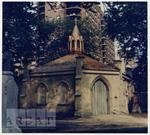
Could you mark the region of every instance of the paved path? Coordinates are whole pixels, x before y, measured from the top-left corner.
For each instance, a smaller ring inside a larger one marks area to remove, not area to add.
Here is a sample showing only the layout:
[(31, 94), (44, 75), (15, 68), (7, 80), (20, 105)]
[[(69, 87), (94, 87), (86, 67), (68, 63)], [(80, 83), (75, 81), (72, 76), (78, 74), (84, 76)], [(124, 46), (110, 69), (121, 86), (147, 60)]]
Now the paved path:
[(63, 132), (63, 133), (68, 132), (74, 132), (81, 133), (79, 132), (93, 133), (97, 132), (102, 133), (147, 133), (147, 116), (145, 115), (101, 115), (99, 116), (93, 116), (85, 118), (72, 119), (64, 120), (57, 120), (56, 124), (56, 128), (51, 129), (47, 129), (29, 130), (24, 130), (24, 132)]

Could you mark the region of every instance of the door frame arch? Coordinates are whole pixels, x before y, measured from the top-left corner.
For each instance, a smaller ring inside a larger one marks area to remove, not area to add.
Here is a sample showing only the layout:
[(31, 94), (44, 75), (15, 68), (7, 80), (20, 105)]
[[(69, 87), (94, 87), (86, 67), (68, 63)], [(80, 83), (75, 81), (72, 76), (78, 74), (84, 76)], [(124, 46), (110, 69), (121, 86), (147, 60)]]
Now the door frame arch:
[(91, 93), (91, 113), (92, 111), (92, 100), (93, 96), (92, 98), (92, 92), (94, 84), (99, 80), (103, 83), (104, 83), (105, 87), (106, 85), (107, 95), (107, 99), (108, 97), (107, 101), (108, 99), (107, 104), (107, 114), (110, 114), (110, 91), (111, 89), (110, 84), (106, 78), (100, 75), (98, 76), (92, 81), (90, 89)]

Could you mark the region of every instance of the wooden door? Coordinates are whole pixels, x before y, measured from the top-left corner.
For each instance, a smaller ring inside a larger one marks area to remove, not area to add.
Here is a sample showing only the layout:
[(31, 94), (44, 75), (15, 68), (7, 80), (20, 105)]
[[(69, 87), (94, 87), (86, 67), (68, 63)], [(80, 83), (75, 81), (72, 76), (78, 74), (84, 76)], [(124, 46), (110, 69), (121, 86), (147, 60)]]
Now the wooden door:
[(108, 112), (108, 91), (106, 86), (101, 80), (97, 80), (99, 81), (96, 81), (92, 88), (92, 109), (93, 115), (103, 114), (107, 114)]

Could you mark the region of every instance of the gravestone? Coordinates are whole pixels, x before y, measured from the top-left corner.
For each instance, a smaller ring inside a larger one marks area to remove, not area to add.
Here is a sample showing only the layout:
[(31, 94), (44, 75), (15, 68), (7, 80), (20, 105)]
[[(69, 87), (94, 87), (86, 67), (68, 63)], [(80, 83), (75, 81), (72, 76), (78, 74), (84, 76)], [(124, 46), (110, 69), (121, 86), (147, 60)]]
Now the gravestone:
[(17, 121), (18, 98), (18, 88), (13, 76), (13, 73), (10, 71), (11, 67), (11, 54), (10, 56), (9, 52), (5, 52), (3, 56), (3, 67), (2, 84), (2, 132), (5, 133), (16, 133), (21, 132), (21, 131), (17, 125), (16, 119)]

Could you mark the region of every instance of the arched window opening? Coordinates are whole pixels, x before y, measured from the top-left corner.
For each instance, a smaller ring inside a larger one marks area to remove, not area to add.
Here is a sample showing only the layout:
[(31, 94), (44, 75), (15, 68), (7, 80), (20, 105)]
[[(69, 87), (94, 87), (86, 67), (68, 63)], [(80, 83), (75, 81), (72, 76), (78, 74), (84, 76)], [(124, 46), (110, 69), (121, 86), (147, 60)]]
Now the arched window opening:
[(59, 84), (57, 88), (57, 95), (59, 96), (60, 100), (59, 99), (59, 104), (67, 104), (68, 102), (68, 96), (69, 88), (67, 84), (63, 82)]
[(47, 91), (48, 91), (46, 86), (44, 84), (40, 84), (37, 89), (37, 105), (41, 106), (46, 105), (47, 101)]
[(77, 40), (77, 48), (80, 49), (80, 40)]
[(76, 49), (75, 48), (75, 42), (76, 41), (72, 40), (72, 50)]

